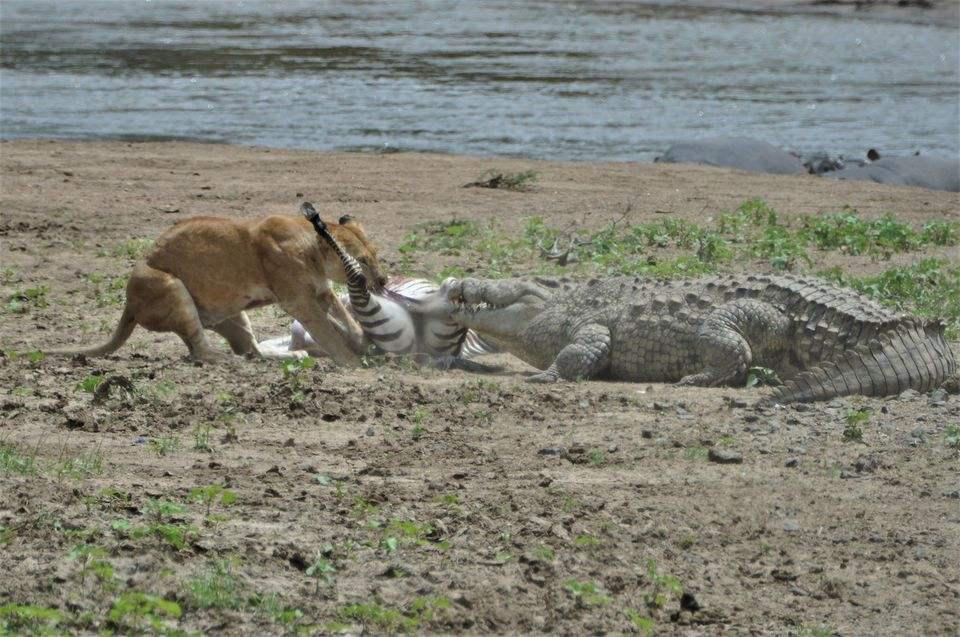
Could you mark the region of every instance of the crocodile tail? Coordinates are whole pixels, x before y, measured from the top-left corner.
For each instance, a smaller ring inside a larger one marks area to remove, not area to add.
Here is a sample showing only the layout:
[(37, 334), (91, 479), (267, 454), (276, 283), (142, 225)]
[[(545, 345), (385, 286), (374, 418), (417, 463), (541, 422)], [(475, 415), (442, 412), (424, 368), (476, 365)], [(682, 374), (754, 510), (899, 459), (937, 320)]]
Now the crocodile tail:
[(925, 392), (939, 386), (957, 370), (957, 362), (944, 336), (944, 324), (940, 322), (926, 322), (919, 319), (904, 319), (890, 329), (883, 331), (868, 342), (842, 352), (833, 360), (826, 361), (797, 375), (775, 390), (768, 400), (773, 403), (808, 402), (855, 394), (871, 396), (895, 395), (908, 389)]

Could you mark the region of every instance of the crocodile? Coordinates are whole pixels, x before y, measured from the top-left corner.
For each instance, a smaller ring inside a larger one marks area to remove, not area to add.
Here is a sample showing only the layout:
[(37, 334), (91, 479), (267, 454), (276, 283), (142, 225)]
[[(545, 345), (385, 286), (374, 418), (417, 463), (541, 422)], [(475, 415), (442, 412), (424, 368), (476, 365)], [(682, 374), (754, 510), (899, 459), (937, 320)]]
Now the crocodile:
[(783, 382), (764, 402), (779, 403), (819, 401), (854, 394), (877, 396), (897, 394), (907, 389), (925, 392), (938, 386), (957, 371), (957, 361), (946, 340), (943, 323), (897, 313), (849, 289), (819, 279), (788, 275), (742, 275), (666, 280), (626, 277), (579, 281), (563, 278), (536, 277), (521, 279), (447, 279), (440, 288), (448, 314), (461, 326), (475, 330), (486, 340), (543, 371), (529, 378), (540, 382), (579, 379), (604, 379), (646, 382), (676, 382), (682, 385), (709, 386), (744, 384), (751, 366), (773, 369)]

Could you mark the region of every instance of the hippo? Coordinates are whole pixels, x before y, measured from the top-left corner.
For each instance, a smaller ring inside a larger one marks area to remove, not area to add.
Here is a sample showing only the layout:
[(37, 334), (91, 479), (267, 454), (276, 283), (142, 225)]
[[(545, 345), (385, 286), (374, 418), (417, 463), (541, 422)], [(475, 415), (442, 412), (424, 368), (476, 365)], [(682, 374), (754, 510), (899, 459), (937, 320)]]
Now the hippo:
[(860, 166), (851, 166), (824, 174), (826, 178), (869, 181), (885, 184), (911, 186), (943, 191), (960, 192), (960, 157), (948, 159), (914, 155), (903, 157), (884, 157)]
[(808, 172), (802, 161), (797, 157), (777, 147), (762, 141), (741, 137), (716, 137), (687, 142), (680, 142), (671, 146), (664, 155), (655, 159), (656, 162), (675, 163), (692, 163), (712, 166), (733, 168), (748, 171), (775, 174), (803, 174)]

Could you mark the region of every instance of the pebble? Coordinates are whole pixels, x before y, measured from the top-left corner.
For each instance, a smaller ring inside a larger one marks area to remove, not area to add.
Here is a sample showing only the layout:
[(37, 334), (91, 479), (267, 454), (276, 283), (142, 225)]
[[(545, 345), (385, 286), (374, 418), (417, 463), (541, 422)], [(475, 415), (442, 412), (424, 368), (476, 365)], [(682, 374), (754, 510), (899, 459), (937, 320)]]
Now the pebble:
[(899, 395), (899, 400), (911, 400), (919, 396), (919, 392), (913, 389), (907, 389)]
[(946, 390), (941, 388), (933, 390), (929, 395), (928, 404), (931, 406), (937, 407), (944, 406), (949, 398)]
[(917, 447), (924, 443), (926, 436), (925, 430), (921, 427), (917, 427), (910, 433), (910, 438), (908, 442), (911, 447)]
[(861, 472), (872, 473), (879, 467), (879, 462), (875, 455), (861, 455), (856, 460), (854, 466), (857, 472)]
[(796, 467), (798, 466), (800, 461), (799, 458), (795, 457), (790, 457), (792, 458), (788, 458), (785, 464), (786, 467)]
[(783, 531), (790, 533), (794, 532), (798, 532), (802, 529), (799, 524), (796, 520), (788, 519), (783, 521)]
[(551, 456), (559, 456), (563, 454), (565, 450), (563, 447), (545, 447), (538, 450), (538, 455)]
[(721, 464), (739, 464), (743, 462), (743, 457), (741, 453), (736, 451), (724, 449), (711, 448), (708, 453), (708, 460)]

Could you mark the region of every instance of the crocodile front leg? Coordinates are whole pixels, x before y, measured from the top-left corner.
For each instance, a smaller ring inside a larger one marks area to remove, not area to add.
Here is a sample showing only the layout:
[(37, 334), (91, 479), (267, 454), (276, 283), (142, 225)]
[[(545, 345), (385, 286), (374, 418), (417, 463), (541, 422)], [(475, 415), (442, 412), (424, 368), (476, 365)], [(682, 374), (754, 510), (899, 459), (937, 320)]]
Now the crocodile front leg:
[(590, 324), (577, 331), (573, 341), (562, 349), (548, 369), (527, 379), (530, 382), (550, 383), (560, 380), (574, 380), (595, 378), (608, 368), (610, 361), (610, 348), (611, 338), (609, 328), (599, 324)]

